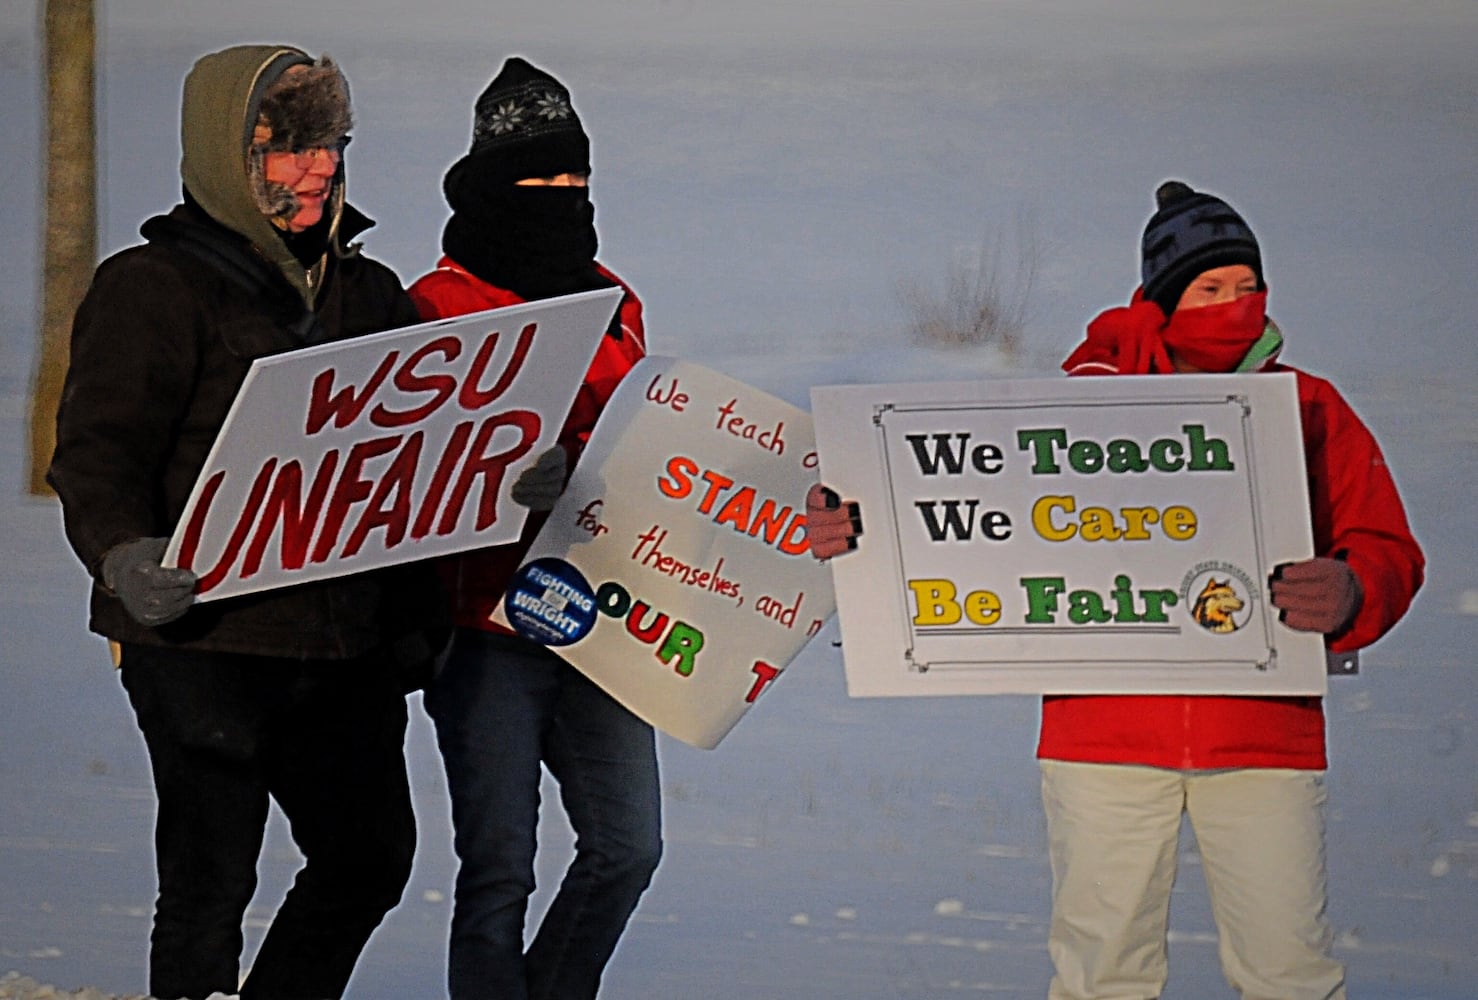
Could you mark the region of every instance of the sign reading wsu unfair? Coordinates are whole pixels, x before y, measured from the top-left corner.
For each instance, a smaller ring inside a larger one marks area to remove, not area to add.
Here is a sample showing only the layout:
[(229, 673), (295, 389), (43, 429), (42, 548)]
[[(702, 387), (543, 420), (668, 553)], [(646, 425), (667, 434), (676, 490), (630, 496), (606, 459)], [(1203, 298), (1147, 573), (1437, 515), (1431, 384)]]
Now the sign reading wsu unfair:
[(804, 411), (714, 371), (672, 358), (648, 357), (627, 375), (603, 413), (569, 483), (519, 571), (494, 619), (551, 648), (639, 716), (678, 739), (705, 749), (716, 746), (835, 611), (827, 568), (809, 555), (803, 497), (817, 474), (810, 416)]
[(1275, 565), (1313, 555), (1295, 378), (1288, 374), (1016, 380), (813, 388), (811, 393), (824, 481), (860, 503), (866, 530), (856, 552), (832, 560), (849, 691), (855, 695), (931, 695), (1009, 693), (1126, 693), (1323, 694), (1327, 684), (1321, 636), (1288, 630), (1268, 601), (1266, 582)]
[(165, 555), (165, 564), (189, 568), (198, 573), (197, 600), (208, 601), (517, 539), (527, 512), (504, 497), (516, 474), (553, 443), (621, 295), (621, 289), (605, 289), (464, 316), (271, 356), (254, 361), (211, 451)]

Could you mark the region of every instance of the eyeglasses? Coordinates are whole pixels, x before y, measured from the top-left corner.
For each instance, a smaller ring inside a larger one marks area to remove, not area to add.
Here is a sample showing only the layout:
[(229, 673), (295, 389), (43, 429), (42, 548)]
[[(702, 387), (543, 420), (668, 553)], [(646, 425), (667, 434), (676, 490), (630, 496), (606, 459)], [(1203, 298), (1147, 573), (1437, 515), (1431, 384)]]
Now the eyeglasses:
[(316, 146), (305, 148), (295, 148), (289, 151), (295, 166), (301, 169), (306, 170), (313, 166), (320, 155), (328, 157), (329, 161), (335, 165), (341, 162), (344, 150), (351, 140), (352, 136), (344, 136), (335, 143), (324, 146)]

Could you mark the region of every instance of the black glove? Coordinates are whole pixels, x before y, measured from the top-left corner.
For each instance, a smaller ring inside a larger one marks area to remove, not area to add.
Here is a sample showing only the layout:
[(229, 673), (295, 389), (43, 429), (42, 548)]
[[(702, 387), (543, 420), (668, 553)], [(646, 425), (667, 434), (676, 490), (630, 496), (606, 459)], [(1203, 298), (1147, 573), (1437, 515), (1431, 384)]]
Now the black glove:
[(105, 555), (101, 567), (102, 583), (120, 599), (130, 616), (144, 625), (153, 627), (169, 623), (183, 616), (192, 603), (197, 574), (187, 569), (162, 567), (161, 560), (168, 544), (167, 538), (139, 538), (113, 546)]
[(510, 496), (517, 503), (533, 511), (542, 512), (551, 510), (564, 490), (568, 460), (564, 448), (558, 444), (540, 455), (535, 465), (524, 470), (511, 487)]

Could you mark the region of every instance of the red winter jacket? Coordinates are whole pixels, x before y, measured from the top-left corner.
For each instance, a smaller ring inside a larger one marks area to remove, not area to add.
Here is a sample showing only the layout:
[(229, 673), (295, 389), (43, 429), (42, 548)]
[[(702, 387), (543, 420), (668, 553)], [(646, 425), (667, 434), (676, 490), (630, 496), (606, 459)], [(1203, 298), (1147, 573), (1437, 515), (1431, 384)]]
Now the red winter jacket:
[[(618, 284), (626, 292), (619, 308), (620, 336), (608, 332), (601, 340), (558, 439), (574, 463), (584, 447), (599, 416), (621, 379), (646, 353), (641, 303), (631, 288), (602, 266), (596, 265), (602, 275)], [(518, 542), (461, 553), (442, 560), (440, 566), (452, 598), (455, 625), (497, 632), (510, 632), (488, 618), (500, 601), (512, 574), (516, 571), (547, 515), (531, 513)], [(526, 302), (514, 292), (483, 282), (449, 257), (442, 257), (435, 270), (421, 277), (408, 290), (423, 320), (452, 317)]]
[[(1322, 698), (1312, 697), (1158, 696), (1049, 696), (1044, 698), (1038, 757), (1081, 762), (1135, 764), (1181, 769), (1256, 767), (1323, 769), (1327, 766)], [(1424, 557), (1409, 528), (1401, 500), (1376, 440), (1354, 411), (1329, 382), (1288, 366), (1273, 364), (1262, 370), (1295, 372), (1307, 471), (1315, 553), (1326, 558), (1340, 553), (1358, 577), (1365, 599), (1351, 627), (1328, 643), (1334, 651), (1350, 651), (1374, 643), (1400, 620), (1423, 581)]]

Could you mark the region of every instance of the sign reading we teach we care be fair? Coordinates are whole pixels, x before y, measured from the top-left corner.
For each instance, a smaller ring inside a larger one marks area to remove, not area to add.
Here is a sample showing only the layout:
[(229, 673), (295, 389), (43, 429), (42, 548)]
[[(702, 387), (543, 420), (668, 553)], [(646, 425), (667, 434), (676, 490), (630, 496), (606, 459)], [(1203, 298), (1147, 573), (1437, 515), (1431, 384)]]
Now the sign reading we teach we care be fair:
[(862, 696), (1015, 693), (1148, 693), (1321, 694), (1327, 689), (1322, 638), (1286, 628), (1268, 601), (1266, 582), (1275, 565), (1313, 555), (1294, 375), (1265, 374), (1049, 379), (815, 388), (811, 398), (823, 481), (861, 505), (864, 528), (857, 551), (832, 560), (849, 693)]

